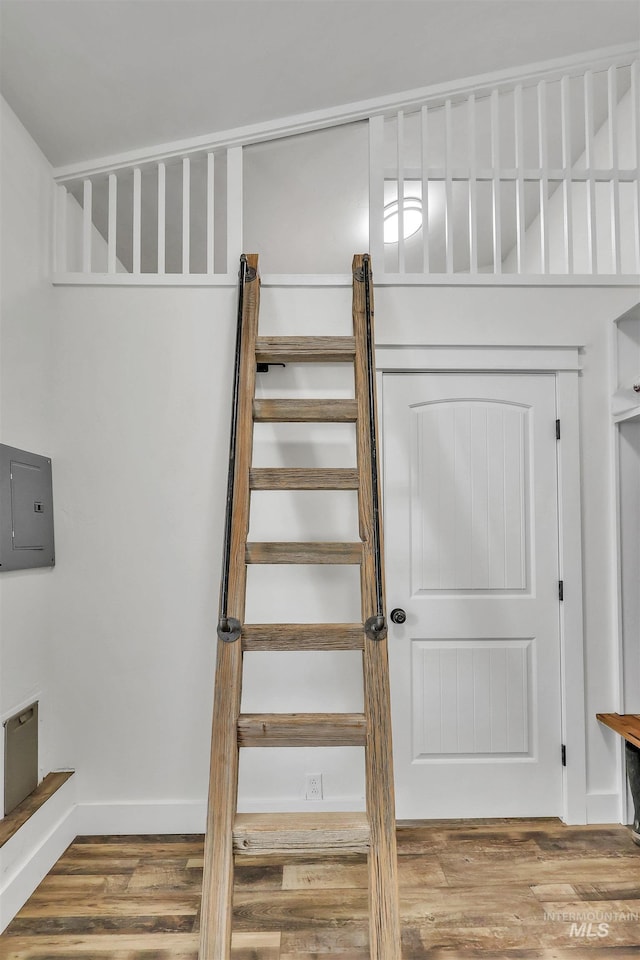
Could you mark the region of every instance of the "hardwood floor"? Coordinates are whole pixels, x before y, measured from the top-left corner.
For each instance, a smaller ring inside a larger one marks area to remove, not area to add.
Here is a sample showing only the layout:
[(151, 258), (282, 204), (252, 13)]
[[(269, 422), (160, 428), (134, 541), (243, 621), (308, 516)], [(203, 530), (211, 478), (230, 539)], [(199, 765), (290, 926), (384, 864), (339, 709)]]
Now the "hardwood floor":
[[(401, 825), (398, 830), (399, 869), (404, 960), (626, 960), (640, 957), (640, 851), (625, 826), (565, 827), (556, 820), (516, 821), (438, 821)], [(201, 836), (138, 837), (77, 837), (0, 939), (1, 960), (196, 960), (204, 844)], [(265, 859), (238, 862), (234, 900), (234, 960), (365, 960), (367, 956), (367, 865), (362, 855), (280, 863)]]

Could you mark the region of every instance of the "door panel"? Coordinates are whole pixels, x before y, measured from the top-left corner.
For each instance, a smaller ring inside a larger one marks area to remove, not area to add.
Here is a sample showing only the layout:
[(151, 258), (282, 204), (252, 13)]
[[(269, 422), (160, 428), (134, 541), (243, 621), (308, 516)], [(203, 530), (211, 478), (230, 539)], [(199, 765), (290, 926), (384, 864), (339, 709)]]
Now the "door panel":
[(550, 816), (561, 813), (561, 757), (557, 491), (555, 423), (555, 384), (553, 375), (423, 374), (388, 374), (383, 380), (385, 526), (387, 589), (390, 605), (405, 608), (408, 618), (403, 626), (390, 625), (390, 660), (398, 817)]
[(414, 485), (411, 501), (411, 530), (420, 533), (413, 539), (412, 564), (412, 591), (451, 591), (523, 590), (527, 588), (529, 512), (526, 439), (529, 431), (530, 410), (505, 402), (452, 401), (420, 404), (411, 407), (412, 462)]

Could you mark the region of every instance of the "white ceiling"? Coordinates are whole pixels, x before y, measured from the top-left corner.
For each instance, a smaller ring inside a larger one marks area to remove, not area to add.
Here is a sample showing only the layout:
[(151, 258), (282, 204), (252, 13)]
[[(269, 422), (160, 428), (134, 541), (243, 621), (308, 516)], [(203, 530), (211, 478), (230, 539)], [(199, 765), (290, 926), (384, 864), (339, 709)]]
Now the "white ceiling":
[(369, 98), (630, 41), (640, 37), (640, 5), (634, 0), (1, 0), (1, 91), (54, 166)]

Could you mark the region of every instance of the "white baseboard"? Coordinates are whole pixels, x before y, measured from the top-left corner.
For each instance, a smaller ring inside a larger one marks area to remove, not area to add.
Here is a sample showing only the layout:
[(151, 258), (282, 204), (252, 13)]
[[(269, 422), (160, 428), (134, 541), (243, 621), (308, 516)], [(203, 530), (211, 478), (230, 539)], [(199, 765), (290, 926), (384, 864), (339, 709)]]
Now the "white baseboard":
[(104, 803), (82, 803), (78, 805), (76, 823), (78, 835), (179, 834), (204, 833), (206, 821), (206, 801), (188, 802), (133, 802), (121, 801)]
[[(76, 823), (77, 835), (178, 834), (204, 834), (206, 825), (206, 801), (131, 802), (121, 801), (106, 803), (82, 803), (77, 806)], [(310, 802), (297, 797), (273, 800), (239, 799), (238, 812), (248, 813), (259, 812), (307, 812), (360, 811), (364, 809), (363, 798), (350, 797), (339, 800), (328, 799)]]
[(70, 777), (29, 819), (0, 849), (0, 932), (2, 932), (28, 899), (77, 834), (76, 825), (75, 777)]
[(615, 824), (620, 823), (620, 796), (616, 793), (603, 793), (601, 794), (588, 794), (586, 798), (587, 824)]

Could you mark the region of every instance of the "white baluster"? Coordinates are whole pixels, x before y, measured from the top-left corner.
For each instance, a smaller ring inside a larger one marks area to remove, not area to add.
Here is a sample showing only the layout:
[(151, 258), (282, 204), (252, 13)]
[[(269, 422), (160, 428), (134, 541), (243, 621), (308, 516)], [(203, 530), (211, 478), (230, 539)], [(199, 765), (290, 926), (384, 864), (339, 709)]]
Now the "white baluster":
[(112, 274), (116, 272), (117, 223), (117, 175), (113, 173), (109, 175), (108, 186), (108, 231), (107, 254), (107, 267), (108, 273)]
[(369, 134), (369, 243), (373, 264), (380, 275), (384, 270), (385, 260), (384, 249), (384, 117), (380, 116), (370, 117), (368, 122)]
[[(632, 140), (635, 146), (635, 167), (640, 170), (640, 61), (636, 60), (631, 65), (631, 121), (632, 127), (631, 132)], [(640, 273), (640, 178), (636, 173), (635, 206), (635, 256), (637, 273)]]
[(190, 274), (190, 161), (188, 157), (182, 159), (182, 274)]
[(596, 221), (596, 195), (594, 171), (594, 120), (593, 97), (593, 71), (587, 70), (584, 75), (584, 108), (585, 130), (585, 162), (588, 180), (587, 199), (587, 242), (590, 265), (592, 274), (597, 274), (598, 267)]
[(422, 223), (423, 245), (423, 270), (426, 275), (430, 272), (429, 229), (429, 173), (428, 108), (425, 104), (421, 109), (421, 158), (422, 190)]
[(477, 191), (476, 168), (476, 104), (475, 95), (471, 94), (467, 100), (468, 120), (468, 143), (469, 165), (469, 240), (470, 262), (470, 273), (475, 274), (478, 270), (477, 227)]
[(134, 275), (141, 273), (141, 172), (140, 168), (134, 168), (133, 175), (133, 254), (132, 267)]
[(573, 274), (574, 270), (573, 249), (573, 196), (571, 138), (571, 125), (569, 88), (570, 80), (568, 76), (563, 76), (560, 83), (561, 106), (562, 163), (563, 171), (563, 219), (564, 223), (563, 234), (565, 268), (568, 274)]
[(398, 273), (405, 273), (404, 221), (404, 206), (405, 194), (404, 171), (404, 115), (402, 110), (397, 113), (397, 202), (398, 224)]
[(227, 149), (227, 274), (233, 274), (236, 269), (243, 250), (243, 155), (241, 145)]
[(207, 155), (207, 220), (206, 243), (206, 253), (207, 273), (211, 276), (214, 272), (214, 169), (214, 164), (215, 158), (212, 152)]
[(54, 231), (53, 260), (52, 273), (65, 273), (67, 269), (68, 254), (67, 219), (68, 194), (65, 186), (55, 184), (54, 189), (55, 206), (54, 211), (55, 216)]
[(607, 82), (608, 102), (609, 138), (609, 155), (611, 170), (610, 190), (611, 194), (611, 236), (613, 269), (616, 274), (621, 273), (620, 224), (619, 158), (618, 143), (618, 122), (617, 107), (618, 103), (617, 86), (617, 66), (611, 66), (608, 71)]
[(91, 273), (92, 249), (92, 183), (89, 179), (83, 181), (83, 216), (82, 269), (84, 273)]
[(453, 259), (453, 190), (452, 167), (453, 159), (452, 152), (452, 134), (451, 99), (446, 99), (444, 111), (445, 125), (445, 236), (446, 258), (446, 274), (453, 274), (454, 270)]
[(540, 249), (541, 273), (546, 274), (549, 269), (549, 231), (547, 206), (548, 202), (548, 163), (547, 128), (546, 81), (542, 80), (537, 86), (538, 132), (539, 160), (540, 174), (539, 191), (540, 231)]
[(501, 224), (501, 191), (500, 168), (499, 131), (499, 92), (494, 89), (491, 94), (491, 153), (492, 175), (492, 205), (494, 274), (502, 274), (502, 247)]
[(157, 222), (157, 273), (164, 276), (166, 263), (165, 259), (166, 241), (166, 230), (165, 226), (166, 210), (166, 170), (164, 161), (157, 164), (158, 187), (157, 198), (157, 209), (158, 213)]
[(516, 251), (517, 273), (522, 274), (524, 263), (525, 223), (524, 184), (524, 134), (522, 84), (518, 84), (514, 89), (515, 152), (516, 176)]

